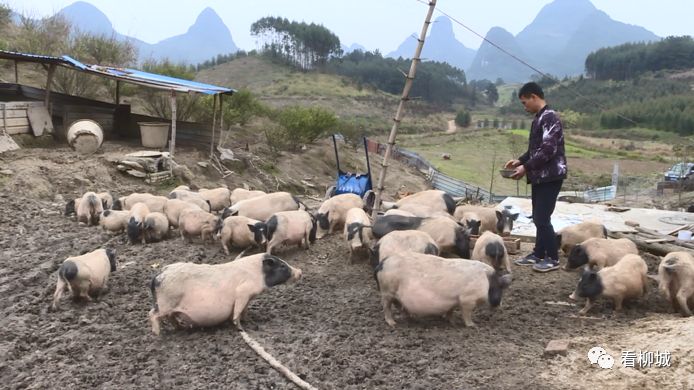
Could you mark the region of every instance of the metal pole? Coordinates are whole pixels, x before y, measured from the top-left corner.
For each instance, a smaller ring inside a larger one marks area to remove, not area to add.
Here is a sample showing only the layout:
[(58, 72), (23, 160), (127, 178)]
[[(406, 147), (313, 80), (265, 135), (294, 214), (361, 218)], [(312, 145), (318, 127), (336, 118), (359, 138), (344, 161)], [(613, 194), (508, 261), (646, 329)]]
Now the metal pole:
[(171, 131), (170, 149), (169, 151), (171, 159), (174, 155), (176, 136), (176, 118), (177, 114), (176, 97), (176, 93), (173, 89), (171, 92), (171, 119), (172, 123), (171, 126)]
[(436, 4), (436, 0), (430, 0), (429, 7), (418, 41), (409, 72), (406, 77), (406, 80), (400, 102), (398, 106), (384, 156), (381, 165), (382, 168), (380, 174), (372, 213), (372, 217), (376, 218), (381, 203), (382, 193), (383, 192), (388, 163), (394, 145), (404, 108), (404, 103), (409, 99), (409, 95), (415, 75), (417, 65), (421, 60), (420, 56), (423, 47), (427, 32)]

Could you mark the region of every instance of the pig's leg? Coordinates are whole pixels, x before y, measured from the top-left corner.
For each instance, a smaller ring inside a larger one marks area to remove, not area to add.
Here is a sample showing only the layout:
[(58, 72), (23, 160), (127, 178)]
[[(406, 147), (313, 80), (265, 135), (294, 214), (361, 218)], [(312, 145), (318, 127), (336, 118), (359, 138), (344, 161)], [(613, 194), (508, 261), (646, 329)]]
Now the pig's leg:
[(309, 237), (310, 231), (307, 230), (305, 233), (304, 238), (305, 249), (308, 250), (310, 248)]
[(392, 311), (392, 303), (393, 301), (391, 297), (382, 296), (382, 303), (384, 312), (385, 320), (389, 326), (393, 327), (397, 324), (393, 318)]
[(272, 255), (272, 250), (275, 245), (274, 239), (266, 243), (266, 253), (270, 255), (271, 253)]
[(451, 323), (452, 323), (454, 318), (453, 314), (455, 309), (453, 308), (443, 315), (443, 318)]
[(236, 296), (237, 297), (234, 303), (233, 316), (233, 323), (237, 328), (241, 329), (241, 325), (240, 322), (241, 318), (241, 314), (245, 311), (250, 299), (250, 294), (242, 292)]
[(222, 246), (226, 255), (228, 256), (230, 253), (228, 245), (228, 242), (222, 241)]
[(692, 313), (688, 306), (688, 297), (692, 295), (693, 291), (688, 290), (690, 289), (681, 288), (676, 297), (680, 307), (680, 310), (683, 316), (691, 316)]
[(154, 309), (151, 309), (149, 313), (149, 320), (151, 324), (153, 333), (158, 336), (160, 333), (160, 317), (161, 317), (158, 312)]
[(476, 326), (472, 320), (472, 314), (476, 305), (473, 303), (462, 303), (460, 306), (462, 314), (462, 318), (465, 326), (468, 327), (474, 327)]
[(52, 309), (56, 309), (58, 305), (58, 303), (61, 297), (66, 284), (63, 279), (59, 277), (58, 280), (56, 287), (52, 304)]
[(591, 298), (587, 298), (586, 301), (585, 305), (583, 309), (579, 311), (579, 315), (584, 315), (589, 311), (593, 304), (593, 303)]
[(617, 311), (621, 311), (622, 309), (623, 297), (616, 297), (613, 299), (614, 305), (614, 310)]

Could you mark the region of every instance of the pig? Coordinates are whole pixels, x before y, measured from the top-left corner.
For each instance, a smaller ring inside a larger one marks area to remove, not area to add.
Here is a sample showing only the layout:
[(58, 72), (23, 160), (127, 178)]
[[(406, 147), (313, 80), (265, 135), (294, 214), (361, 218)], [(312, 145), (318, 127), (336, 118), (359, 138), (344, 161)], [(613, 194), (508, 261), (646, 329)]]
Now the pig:
[(53, 297), (52, 308), (56, 309), (66, 286), (69, 290), (74, 300), (79, 297), (91, 301), (91, 295), (95, 295), (105, 289), (110, 273), (116, 271), (117, 264), (116, 257), (116, 250), (108, 248), (106, 249), (99, 249), (79, 256), (69, 257), (63, 261), (58, 271), (58, 279), (55, 292)]
[(65, 216), (67, 217), (74, 214), (76, 215), (76, 209), (78, 206), (81, 199), (81, 196), (80, 198), (76, 198), (71, 200), (66, 203), (64, 215)]
[(577, 296), (586, 298), (586, 304), (579, 314), (583, 315), (587, 313), (592, 306), (595, 300), (600, 296), (604, 296), (613, 300), (615, 311), (621, 311), (623, 300), (639, 297), (645, 294), (647, 286), (647, 266), (645, 262), (639, 255), (633, 254), (627, 254), (614, 265), (603, 268), (598, 271), (590, 269), (585, 269), (571, 298)]
[(453, 220), (447, 217), (442, 217), (426, 218), (392, 215), (378, 218), (374, 223), (372, 228), (373, 236), (379, 239), (389, 233), (396, 230), (418, 230), (428, 233), (437, 244), (442, 252), (447, 252), (456, 254), (461, 257), (466, 259), (470, 259), (470, 241), (469, 230), (465, 229)]
[(77, 221), (85, 223), (89, 226), (98, 224), (99, 217), (103, 209), (102, 202), (94, 192), (87, 192), (81, 197), (79, 202), (75, 202), (76, 208)]
[(315, 242), (316, 238), (317, 221), (311, 214), (303, 210), (295, 210), (279, 212), (274, 214), (267, 220), (267, 244), (266, 253), (271, 254), (273, 249), (277, 246), (283, 244), (287, 245), (292, 244), (297, 244), (300, 248), (303, 242), (305, 249), (309, 249), (309, 243)]
[(489, 231), (485, 231), (477, 240), (473, 249), (471, 259), (481, 261), (490, 265), (497, 271), (504, 269), (509, 273), (512, 273), (510, 260), (502, 237)]
[(447, 259), (432, 255), (408, 252), (391, 255), (377, 265), (375, 275), (381, 297), (386, 323), (392, 327), (396, 324), (391, 311), (392, 302), (397, 300), (410, 316), (446, 316), (450, 319), (455, 308), (460, 307), (465, 326), (473, 328), (472, 314), (475, 307), (486, 302), (492, 307), (498, 307), (501, 303), (502, 293), (510, 284), (510, 275), (502, 275), (487, 264), (475, 260)]
[(454, 213), (456, 207), (455, 204), (455, 200), (449, 195), (443, 191), (439, 190), (426, 190), (404, 197), (395, 203), (394, 208), (412, 212), (417, 216), (426, 217), (434, 215), (436, 212), (445, 213), (451, 215)]
[(222, 218), (234, 215), (243, 216), (261, 221), (267, 221), (275, 212), (298, 210), (298, 209), (305, 210), (308, 208), (295, 197), (287, 192), (277, 192), (240, 201), (236, 203), (229, 208), (226, 208), (222, 214)]
[(373, 237), (371, 230), (371, 220), (365, 211), (361, 208), (356, 207), (347, 211), (344, 226), (344, 238), (348, 245), (350, 252), (350, 261), (353, 261), (355, 251), (368, 248)]
[(161, 272), (151, 280), (150, 287), (154, 306), (149, 313), (149, 318), (154, 335), (160, 335), (160, 323), (162, 319), (171, 319), (175, 325), (189, 328), (196, 327), (205, 327), (217, 325), (231, 318), (234, 325), (241, 330), (241, 317), (245, 318), (245, 313), (250, 300), (270, 287), (301, 279), (302, 270), (293, 267), (278, 257), (266, 254), (258, 254), (244, 257), (234, 261), (217, 265), (186, 263), (175, 263), (164, 267)]
[(317, 238), (322, 238), (327, 234), (332, 233), (335, 229), (340, 228), (344, 225), (346, 216), (348, 211), (353, 208), (358, 208), (363, 209), (364, 205), (362, 198), (355, 194), (349, 193), (334, 196), (323, 202), (315, 215), (318, 225), (318, 229)]
[(389, 209), (382, 215), (398, 215), (403, 216), (414, 217), (416, 216), (412, 213), (411, 212), (397, 209)]
[(607, 266), (611, 266), (615, 264), (626, 254), (639, 254), (638, 249), (634, 242), (626, 238), (618, 239), (590, 238), (573, 247), (569, 254), (566, 267), (569, 270), (576, 269), (587, 264), (590, 268), (601, 269)]
[(212, 239), (221, 232), (223, 225), (223, 219), (205, 211), (193, 209), (186, 209), (180, 215), (178, 225), (181, 237), (184, 241), (192, 242), (192, 236), (200, 235), (204, 244), (208, 236)]
[(190, 191), (182, 190), (174, 190), (169, 193), (168, 198), (171, 199), (176, 199), (180, 200), (197, 205), (199, 207), (203, 210), (208, 212), (212, 212), (212, 205), (210, 201), (206, 199), (199, 193)]
[(168, 199), (164, 208), (164, 213), (167, 217), (170, 226), (177, 228), (180, 215), (183, 211), (189, 209), (198, 210), (202, 210), (199, 206), (193, 203), (186, 202), (178, 199)]
[(221, 243), (226, 255), (230, 255), (229, 245), (245, 249), (253, 246), (260, 247), (266, 244), (267, 240), (267, 224), (261, 221), (239, 216), (231, 216), (223, 220), (223, 227), (221, 231)]
[(658, 270), (659, 289), (663, 292), (665, 296), (671, 303), (675, 311), (679, 311), (684, 316), (691, 316), (694, 305), (694, 257), (688, 252), (671, 252), (661, 259)]
[(481, 219), (476, 212), (465, 212), (462, 216), (461, 221), (460, 219), (461, 224), (469, 229), (472, 235), (480, 235), (481, 223)]
[(210, 203), (211, 211), (218, 211), (222, 210), (227, 207), (231, 206), (231, 200), (230, 202), (231, 193), (229, 189), (222, 187), (213, 189), (199, 190), (200, 196), (205, 200)]
[[(513, 213), (508, 209), (505, 208), (500, 211), (494, 208), (475, 205), (463, 205), (457, 207), (454, 213), (454, 218), (462, 223), (464, 218), (472, 219), (480, 221), (479, 234), (489, 230), (502, 236), (506, 236), (510, 235), (513, 229), (513, 223), (518, 217), (519, 213)], [(475, 213), (472, 215), (465, 217), (466, 213)]]
[(114, 210), (130, 210), (132, 206), (138, 203), (142, 203), (146, 204), (150, 212), (159, 212), (163, 213), (166, 204), (167, 198), (162, 196), (158, 196), (147, 193), (133, 193), (125, 197), (122, 197), (115, 201), (112, 208)]
[(99, 192), (101, 193), (97, 193), (97, 197), (101, 200), (103, 209), (105, 210), (107, 209), (111, 209), (113, 205), (114, 200), (113, 195), (112, 195), (108, 192)]
[(158, 212), (152, 212), (147, 215), (143, 223), (144, 236), (146, 242), (158, 242), (168, 237), (169, 227), (168, 219), (165, 214)]
[(180, 185), (178, 186), (171, 191), (180, 191), (178, 190), (187, 191), (191, 191), (191, 188), (189, 186), (185, 185)]
[(133, 244), (140, 240), (144, 245), (146, 242), (144, 232), (144, 223), (146, 216), (151, 212), (145, 203), (136, 203), (129, 209), (129, 217), (127, 227), (126, 229), (129, 240)]
[(430, 235), (424, 232), (415, 230), (397, 230), (389, 233), (382, 237), (370, 251), (371, 263), (374, 267), (386, 258), (399, 253), (411, 252), (435, 255), (439, 256), (439, 248), (436, 242), (432, 239)]
[(103, 230), (115, 233), (120, 233), (124, 232), (127, 228), (129, 217), (130, 212), (123, 210), (113, 210), (107, 209), (102, 212), (99, 219), (99, 225), (102, 226)]
[(599, 238), (607, 238), (608, 231), (603, 224), (591, 221), (585, 221), (580, 223), (566, 227), (556, 233), (556, 237), (557, 247), (561, 249), (566, 255), (569, 255), (574, 246), (592, 237)]
[(230, 202), (232, 206), (242, 200), (249, 199), (265, 195), (268, 195), (264, 192), (259, 190), (247, 190), (243, 188), (235, 188), (231, 193), (230, 198)]

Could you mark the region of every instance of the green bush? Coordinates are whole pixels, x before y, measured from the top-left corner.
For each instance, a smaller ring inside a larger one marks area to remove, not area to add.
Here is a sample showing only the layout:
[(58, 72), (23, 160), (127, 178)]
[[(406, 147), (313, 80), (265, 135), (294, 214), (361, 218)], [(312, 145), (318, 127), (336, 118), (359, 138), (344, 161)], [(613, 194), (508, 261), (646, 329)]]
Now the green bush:
[(471, 116), (469, 112), (464, 110), (459, 110), (456, 115), (455, 120), (456, 125), (462, 127), (466, 127), (470, 126), (471, 122)]
[(311, 143), (328, 132), (336, 130), (338, 121), (335, 115), (331, 112), (321, 108), (307, 108), (299, 106), (290, 106), (279, 112), (277, 116), (277, 121), (281, 127), (285, 130), (286, 144), (291, 149), (296, 149), (302, 144), (306, 144)]

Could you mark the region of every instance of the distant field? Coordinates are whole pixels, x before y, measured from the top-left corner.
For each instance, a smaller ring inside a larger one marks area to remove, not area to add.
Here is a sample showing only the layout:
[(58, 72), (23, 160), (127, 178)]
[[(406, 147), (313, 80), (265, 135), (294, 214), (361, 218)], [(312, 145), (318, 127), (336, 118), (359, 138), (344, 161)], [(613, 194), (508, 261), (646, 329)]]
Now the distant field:
[[(501, 178), (498, 171), (506, 161), (519, 156), (527, 147), (528, 130), (515, 129), (513, 130), (480, 130), (466, 133), (462, 132), (453, 135), (437, 134), (426, 137), (400, 137), (400, 145), (421, 155), (429, 161), (438, 169), (447, 174), (489, 190), (493, 178), (493, 192), (504, 194), (516, 194), (517, 189), (515, 181)], [(569, 138), (565, 144), (571, 179), (566, 182), (565, 189), (582, 190), (590, 186), (605, 185), (604, 181), (609, 179), (614, 163), (619, 161), (621, 174), (655, 181), (669, 164), (659, 161), (654, 161), (655, 156), (632, 151), (619, 150), (619, 144), (612, 150), (609, 143), (596, 147), (588, 142), (594, 139), (585, 137), (576, 139)], [(525, 192), (525, 180), (519, 184), (520, 194)], [(440, 156), (444, 153), (451, 153), (451, 160), (445, 160)]]

